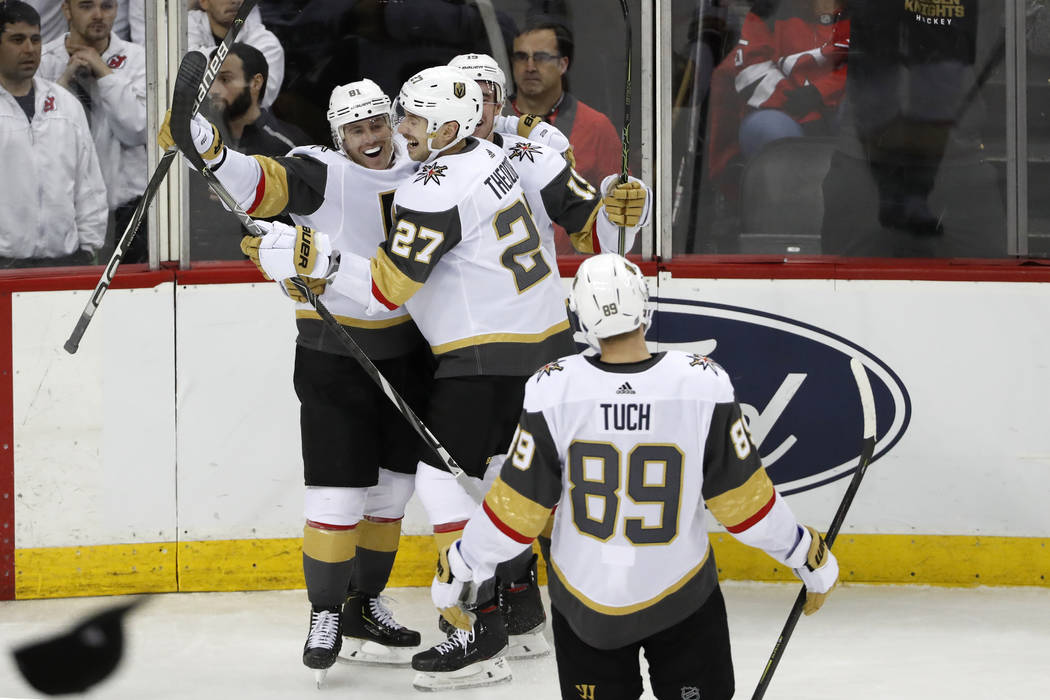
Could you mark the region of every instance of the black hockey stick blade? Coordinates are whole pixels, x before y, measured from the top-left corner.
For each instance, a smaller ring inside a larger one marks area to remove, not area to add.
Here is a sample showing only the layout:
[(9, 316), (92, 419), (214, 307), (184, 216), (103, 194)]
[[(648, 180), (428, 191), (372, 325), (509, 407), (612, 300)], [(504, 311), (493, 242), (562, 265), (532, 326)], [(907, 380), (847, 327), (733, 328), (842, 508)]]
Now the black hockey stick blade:
[(183, 57), (178, 70), (172, 100), (170, 127), (172, 138), (178, 148), (195, 169), (202, 170), (207, 166), (194, 145), (191, 134), (191, 121), (199, 105), (196, 101), (198, 87), (201, 83), (208, 65), (208, 61), (204, 54), (196, 51), (190, 51)]
[(134, 601), (116, 606), (85, 620), (71, 630), (55, 637), (18, 648), (13, 653), (17, 665), (25, 680), (36, 690), (47, 695), (82, 693), (108, 677), (120, 663), (124, 648), (123, 622), (125, 615), (141, 602)]
[[(859, 359), (855, 357), (849, 362), (856, 382), (861, 402), (863, 418), (863, 433), (862, 448), (859, 462), (825, 537), (825, 541), (830, 549), (835, 540), (873, 456), (876, 440), (876, 421), (874, 399), (867, 373)], [(806, 590), (804, 585), (798, 595), (752, 696), (752, 700), (761, 700), (764, 696), (795, 627), (802, 613), (806, 598)]]

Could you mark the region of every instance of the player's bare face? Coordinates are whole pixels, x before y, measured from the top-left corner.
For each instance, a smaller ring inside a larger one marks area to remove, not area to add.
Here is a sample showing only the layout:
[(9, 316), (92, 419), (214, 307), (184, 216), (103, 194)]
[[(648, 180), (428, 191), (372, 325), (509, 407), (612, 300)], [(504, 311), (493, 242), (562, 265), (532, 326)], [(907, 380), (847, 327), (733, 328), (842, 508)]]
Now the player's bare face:
[(427, 120), (411, 113), (406, 113), (398, 126), (398, 131), (406, 140), (408, 155), (413, 161), (422, 162), (429, 158), (430, 152), (427, 143)]
[(68, 7), (65, 11), (73, 37), (78, 37), (89, 43), (99, 42), (108, 38), (117, 14), (117, 0), (70, 0)]
[(481, 89), (483, 101), (482, 118), (480, 123), (473, 134), (476, 138), (492, 140), (491, 138), (495, 117), (502, 106), (496, 102), (496, 90), (490, 81), (478, 81), (478, 84)]
[(366, 168), (380, 170), (389, 168), (393, 151), (392, 138), (393, 134), (388, 117), (371, 117), (346, 124), (341, 127), (344, 152), (354, 162)]
[(0, 78), (5, 85), (13, 87), (17, 83), (31, 79), (35, 74), (39, 66), (41, 57), (41, 40), (40, 27), (22, 22), (14, 22), (6, 25), (0, 37)]

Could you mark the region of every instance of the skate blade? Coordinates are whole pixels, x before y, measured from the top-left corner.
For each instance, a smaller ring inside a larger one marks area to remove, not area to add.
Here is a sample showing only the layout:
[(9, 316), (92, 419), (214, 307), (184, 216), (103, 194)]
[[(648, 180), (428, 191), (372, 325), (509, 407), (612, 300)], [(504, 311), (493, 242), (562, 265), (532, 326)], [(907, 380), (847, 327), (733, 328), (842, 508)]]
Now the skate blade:
[(318, 689), (321, 689), (324, 685), (328, 669), (315, 669), (314, 674), (316, 685)]
[(417, 690), (426, 692), (452, 690), (489, 686), (509, 682), (512, 678), (511, 670), (504, 657), (500, 657), (476, 663), (460, 670), (442, 673), (417, 672), (412, 684)]
[(506, 657), (512, 659), (524, 659), (541, 657), (550, 654), (550, 648), (549, 644), (541, 632), (537, 632), (528, 634), (509, 636), (509, 647), (506, 653)]
[(351, 638), (344, 638), (343, 646), (337, 661), (349, 665), (371, 665), (393, 667), (405, 667), (410, 666), (414, 648), (410, 647), (389, 647), (370, 641)]

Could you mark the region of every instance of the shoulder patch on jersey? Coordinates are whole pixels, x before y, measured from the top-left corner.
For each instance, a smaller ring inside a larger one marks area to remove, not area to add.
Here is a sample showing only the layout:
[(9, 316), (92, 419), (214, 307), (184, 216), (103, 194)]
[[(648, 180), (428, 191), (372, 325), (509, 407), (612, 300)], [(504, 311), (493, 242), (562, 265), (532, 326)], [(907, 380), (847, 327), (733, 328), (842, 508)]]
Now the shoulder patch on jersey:
[(508, 154), (511, 159), (516, 159), (523, 162), (526, 157), (531, 162), (535, 162), (535, 156), (542, 153), (542, 149), (540, 145), (533, 142), (523, 141), (512, 146), (509, 150)]
[(549, 363), (548, 363), (538, 370), (534, 375), (538, 381), (545, 376), (550, 376), (553, 371), (564, 371), (564, 366), (558, 361), (554, 361)]
[(720, 371), (724, 372), (723, 368), (718, 363), (706, 356), (695, 354), (690, 354), (688, 357), (690, 361), (690, 366), (699, 366), (702, 370), (706, 370), (710, 369), (717, 377)]
[(449, 166), (436, 164), (427, 164), (422, 166), (414, 178), (414, 182), (418, 182), (422, 181), (423, 185), (428, 185), (431, 181), (440, 186), (440, 179), (446, 176), (446, 171)]

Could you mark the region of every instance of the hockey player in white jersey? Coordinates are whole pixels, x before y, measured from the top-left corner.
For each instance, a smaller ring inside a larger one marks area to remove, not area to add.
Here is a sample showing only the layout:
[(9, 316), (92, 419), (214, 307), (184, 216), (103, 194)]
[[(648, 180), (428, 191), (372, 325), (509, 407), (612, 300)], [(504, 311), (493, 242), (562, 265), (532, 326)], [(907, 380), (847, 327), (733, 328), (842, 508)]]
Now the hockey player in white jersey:
[(571, 302), (589, 339), (600, 348), (600, 356), (569, 355), (545, 366), (528, 381), (520, 421), (501, 473), (457, 540), (442, 558), (448, 563), (432, 584), (432, 596), (439, 609), (457, 608), (475, 583), (489, 579), (496, 565), (529, 546), (556, 507), (549, 582), (552, 620), (562, 698), (636, 699), (642, 691), (638, 657), (642, 648), (649, 663), (651, 685), (657, 698), (731, 699), (734, 687), (726, 613), (705, 523), (704, 506), (741, 542), (761, 549), (796, 573), (807, 586), (806, 614), (817, 611), (838, 579), (838, 563), (816, 530), (801, 526), (768, 477), (751, 439), (727, 372), (708, 357), (675, 351), (650, 354), (644, 338), (650, 312), (646, 283), (637, 267), (614, 253), (585, 259), (574, 280)]
[[(387, 583), (395, 557), (406, 504), (413, 491), (415, 471), (423, 446), (413, 430), (290, 282), (284, 281), (285, 292), (297, 300), (295, 314), (298, 331), (293, 383), (301, 403), (301, 432), (306, 489), (303, 563), (312, 621), (302, 660), (322, 676), (339, 654), (356, 660), (408, 664), (408, 654), (397, 654), (397, 648), (419, 646), (420, 634), (397, 624), (379, 595)], [(394, 189), (418, 168), (393, 138), (390, 100), (373, 81), (363, 80), (334, 88), (327, 113), (336, 151), (320, 146), (296, 147), (285, 157), (246, 156), (222, 146), (213, 127), (199, 115), (191, 126), (200, 153), (248, 213), (261, 218), (289, 212), (298, 227), (259, 222), (272, 232), (263, 238), (245, 237), (242, 247), (264, 270), (278, 240), (295, 242), (323, 229), (332, 248), (345, 254), (371, 255), (389, 232)], [(418, 413), (423, 411), (434, 360), (419, 331), (403, 308), (370, 313), (359, 303), (315, 279), (310, 286), (390, 382)]]
[[(578, 252), (593, 253), (618, 245), (619, 229), (609, 214), (627, 224), (626, 248), (630, 249), (638, 230), (647, 222), (649, 190), (636, 178), (621, 186), (613, 175), (604, 183), (610, 194), (604, 200), (598, 197), (595, 188), (576, 172), (558, 150), (561, 141), (568, 142), (557, 129), (533, 116), (499, 118), (505, 99), (505, 76), (494, 59), (486, 54), (463, 54), (448, 63), (474, 78), (481, 90), (483, 102), (482, 120), (473, 135), (501, 147), (521, 179), (521, 185), (540, 234), (545, 255), (553, 261), (556, 255), (554, 222), (564, 227)], [(528, 550), (515, 560), (503, 563), (497, 571), (500, 604), (510, 637), (509, 658), (520, 658), (548, 653), (549, 648), (542, 634), (546, 619), (537, 582), (536, 557)], [(488, 471), (498, 473), (502, 460), (501, 454), (489, 462)], [(504, 129), (518, 129), (518, 133), (496, 132), (496, 125)], [(542, 143), (532, 140), (532, 136), (543, 139)], [(550, 544), (544, 537), (541, 544)]]

